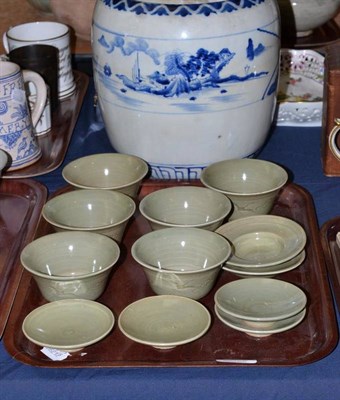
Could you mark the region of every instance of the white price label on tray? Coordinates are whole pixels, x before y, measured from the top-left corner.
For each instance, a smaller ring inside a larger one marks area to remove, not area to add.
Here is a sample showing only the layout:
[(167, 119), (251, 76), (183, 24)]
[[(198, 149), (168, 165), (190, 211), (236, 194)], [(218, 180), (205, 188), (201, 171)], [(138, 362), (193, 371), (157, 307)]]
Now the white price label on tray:
[(70, 353), (56, 349), (44, 347), (44, 348), (41, 349), (42, 354), (43, 353), (49, 358), (54, 361), (61, 361), (67, 358), (70, 354)]

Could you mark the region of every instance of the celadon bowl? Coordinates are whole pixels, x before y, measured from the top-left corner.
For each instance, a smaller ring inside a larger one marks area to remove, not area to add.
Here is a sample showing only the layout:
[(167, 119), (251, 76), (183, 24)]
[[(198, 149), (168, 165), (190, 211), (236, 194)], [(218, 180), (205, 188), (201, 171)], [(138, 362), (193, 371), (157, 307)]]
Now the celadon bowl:
[(78, 298), (92, 300), (96, 299), (104, 292), (110, 274), (120, 255), (120, 250), (117, 243), (104, 235), (90, 232), (77, 232), (61, 232), (49, 234), (36, 239), (24, 247), (21, 253), (21, 262), (23, 266), (34, 278), (44, 298), (49, 301)]
[(204, 186), (225, 194), (231, 200), (233, 207), (229, 220), (255, 215), (268, 214), (271, 210), (278, 195), (283, 186), (288, 182), (288, 175), (285, 169), (278, 165), (268, 161), (256, 159), (231, 159), (221, 161), (210, 165), (203, 170), (201, 174), (200, 179)]
[(300, 288), (293, 284), (285, 281), (271, 278), (261, 277), (253, 277), (246, 279), (239, 279), (228, 283), (220, 287), (216, 292), (214, 296), (215, 303), (224, 313), (243, 320), (262, 322), (276, 321), (288, 318), (300, 312), (306, 307), (307, 301), (307, 296)]
[(45, 304), (35, 309), (27, 315), (22, 324), (22, 330), (25, 336), (32, 342), (40, 346), (56, 349), (68, 352), (76, 352), (101, 340), (107, 336), (113, 328), (115, 321), (114, 315), (109, 308), (97, 302), (83, 299), (66, 299)]
[(134, 213), (136, 208), (135, 201), (123, 193), (98, 189), (90, 190), (84, 189), (82, 190), (75, 190), (58, 195), (48, 201), (44, 206), (42, 210), (42, 215), (45, 220), (53, 226), (56, 231), (86, 231), (100, 233), (110, 237), (120, 243), (128, 222)]
[(147, 195), (140, 202), (139, 209), (142, 215), (149, 221), (151, 228), (155, 230), (167, 227), (196, 227), (211, 230), (215, 230), (220, 226), (231, 211), (231, 202), (226, 196), (210, 189), (196, 186), (177, 186), (158, 190)]
[(211, 322), (211, 317), (209, 311), (200, 303), (196, 301), (185, 297), (169, 295), (147, 297), (132, 303), (125, 308), (118, 317), (118, 325), (123, 334), (133, 341), (160, 349), (170, 349), (196, 340), (203, 336), (209, 329)]
[(219, 227), (216, 232), (228, 239), (232, 247), (232, 254), (228, 261), (229, 265), (240, 267), (254, 268), (278, 265), (290, 260), (301, 252), (305, 247), (307, 240), (307, 236), (303, 227), (292, 219), (280, 216), (272, 215), (246, 217), (241, 219), (229, 222)]
[(250, 336), (259, 337), (265, 337), (269, 336), (273, 334), (280, 333), (291, 329), (301, 323), (304, 318), (306, 314), (306, 308), (294, 315), (287, 318), (282, 319), (275, 321), (265, 322), (267, 321), (250, 321), (238, 318), (226, 313), (220, 308), (215, 304), (215, 313), (219, 320), (226, 325), (234, 329), (245, 333)]
[(229, 258), (231, 251), (231, 246), (225, 238), (212, 231), (196, 228), (165, 228), (147, 233), (135, 241), (131, 248), (132, 257), (143, 269), (153, 291), (157, 294), (179, 295), (197, 300), (208, 294), (213, 287), (225, 261)]
[(283, 35), (289, 38), (296, 36), (303, 38), (312, 34), (314, 30), (320, 27), (337, 16), (340, 10), (340, 0), (278, 0), (278, 4), (280, 11), (282, 22), (282, 29)]
[(140, 158), (132, 155), (116, 153), (102, 153), (81, 157), (71, 162), (64, 167), (62, 173), (64, 179), (71, 185), (79, 189), (95, 189), (116, 190), (124, 193), (133, 198), (136, 197), (143, 178), (147, 175), (149, 169), (147, 163)]

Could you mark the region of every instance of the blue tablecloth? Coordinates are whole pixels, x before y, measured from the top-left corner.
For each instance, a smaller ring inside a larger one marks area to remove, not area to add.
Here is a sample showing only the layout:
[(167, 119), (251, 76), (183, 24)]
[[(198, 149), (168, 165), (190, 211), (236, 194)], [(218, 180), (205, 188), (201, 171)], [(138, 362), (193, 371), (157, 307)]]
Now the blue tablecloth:
[[(4, 400), (75, 399), (115, 399), (119, 400), (190, 399), (248, 399), (274, 400), (285, 399), (289, 400), (340, 399), (340, 346), (324, 359), (308, 365), (296, 367), (249, 367), (179, 368), (129, 368), (47, 369), (24, 365), (12, 359), (0, 341), (0, 398)], [(276, 127), (258, 157), (276, 162), (282, 165), (289, 171), (294, 182), (306, 188), (313, 196), (320, 226), (328, 220), (340, 214), (340, 178), (328, 178), (323, 175), (321, 155), (321, 128)], [(91, 82), (64, 164), (50, 174), (36, 178), (47, 186), (51, 193), (65, 184), (61, 176), (62, 166), (70, 161), (83, 155), (113, 150), (104, 130), (99, 113), (93, 106), (93, 83)]]

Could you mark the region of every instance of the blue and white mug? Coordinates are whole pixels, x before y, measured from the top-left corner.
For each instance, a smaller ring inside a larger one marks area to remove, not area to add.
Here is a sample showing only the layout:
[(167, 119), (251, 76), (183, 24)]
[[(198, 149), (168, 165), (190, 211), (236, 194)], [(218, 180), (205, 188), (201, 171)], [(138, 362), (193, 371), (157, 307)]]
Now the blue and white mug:
[[(39, 146), (35, 135), (34, 128), (41, 116), (45, 106), (47, 95), (46, 85), (42, 77), (38, 74), (32, 71), (20, 69), (19, 65), (6, 61), (0, 61), (0, 149), (4, 150), (7, 154), (9, 159), (9, 166), (8, 170), (14, 170), (26, 167), (38, 161), (41, 156), (41, 150)], [(34, 109), (30, 112), (24, 84), (30, 82), (35, 86), (37, 95)]]

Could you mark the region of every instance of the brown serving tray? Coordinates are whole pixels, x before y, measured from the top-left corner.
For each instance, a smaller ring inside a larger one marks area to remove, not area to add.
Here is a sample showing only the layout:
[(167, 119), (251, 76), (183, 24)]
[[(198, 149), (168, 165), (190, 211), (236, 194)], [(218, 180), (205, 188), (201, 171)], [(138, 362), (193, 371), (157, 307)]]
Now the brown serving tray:
[(24, 168), (12, 171), (3, 171), (3, 179), (23, 178), (27, 178), (46, 174), (58, 168), (63, 161), (78, 117), (89, 82), (89, 77), (85, 74), (79, 71), (74, 71), (74, 77), (76, 85), (75, 91), (67, 98), (60, 100), (60, 104), (52, 116), (52, 129), (47, 133), (36, 138), (42, 151), (42, 156), (38, 161), (31, 165)]
[[(168, 350), (157, 350), (151, 347), (133, 342), (122, 334), (116, 324), (112, 332), (100, 342), (84, 349), (83, 353), (75, 353), (63, 361), (53, 362), (43, 354), (40, 347), (28, 341), (21, 332), (21, 325), (26, 315), (35, 308), (45, 303), (32, 278), (25, 272), (22, 278), (4, 337), (5, 347), (12, 357), (21, 362), (37, 366), (50, 367), (161, 367), (181, 366), (185, 367), (202, 366), (211, 367), (215, 366), (248, 365), (246, 360), (256, 360), (256, 366), (290, 366), (311, 363), (324, 357), (330, 353), (337, 343), (338, 335), (334, 308), (321, 246), (314, 207), (310, 194), (296, 184), (289, 184), (284, 188), (274, 206), (273, 213), (291, 218), (301, 224), (307, 232), (308, 238), (306, 249), (307, 256), (303, 264), (295, 270), (280, 275), (280, 279), (294, 283), (303, 289), (308, 297), (308, 309), (306, 317), (301, 324), (289, 331), (258, 339), (224, 326), (216, 317), (213, 310), (213, 297), (217, 288), (226, 283), (237, 278), (227, 271), (222, 271), (215, 287), (201, 302), (208, 308), (212, 316), (212, 325), (208, 333), (194, 342)], [(114, 270), (107, 288), (98, 301), (106, 305), (118, 316), (127, 305), (136, 300), (153, 294), (148, 285), (143, 271), (131, 257), (130, 250), (132, 243), (139, 237), (150, 230), (148, 223), (137, 211), (128, 228), (121, 247), (122, 251), (121, 259)], [(155, 190), (174, 185), (187, 184), (183, 182), (161, 181), (147, 181), (142, 185), (140, 198)], [(42, 235), (51, 232), (51, 228), (46, 222), (41, 221), (37, 235)], [(70, 189), (64, 188), (56, 194)], [(229, 360), (222, 363), (217, 360)], [(195, 185), (200, 183), (190, 182)]]
[(340, 309), (340, 248), (336, 242), (336, 235), (340, 230), (340, 216), (325, 223), (322, 227), (320, 232), (321, 236), (321, 241), (325, 257), (327, 269), (328, 270), (335, 298), (339, 311)]
[(22, 273), (22, 268), (19, 262), (20, 252), (22, 248), (34, 238), (38, 224), (42, 207), (47, 198), (47, 188), (38, 182), (28, 179), (18, 180), (12, 181), (0, 180), (0, 338), (2, 337), (15, 296)]

